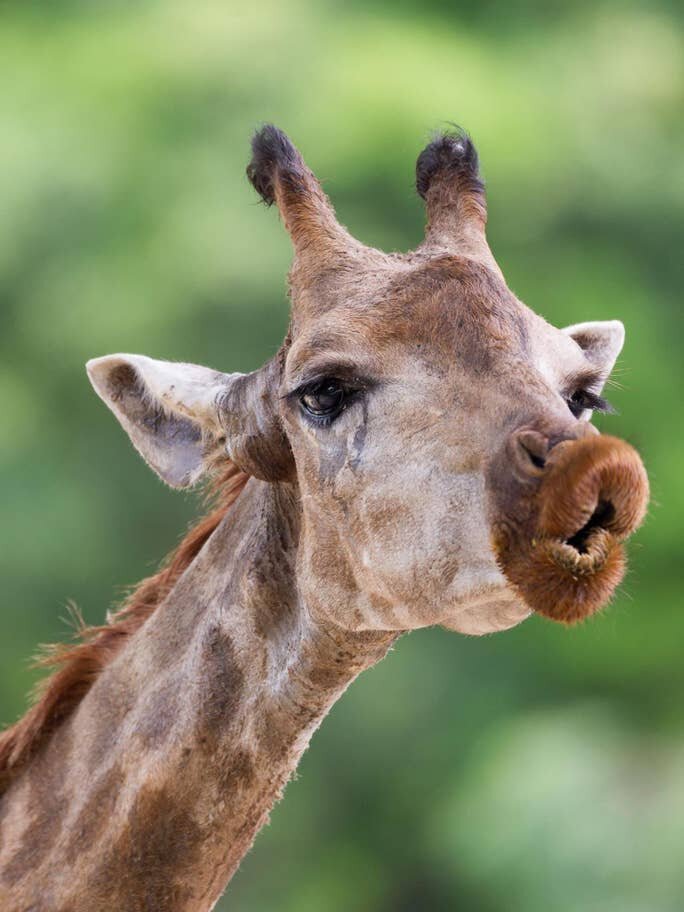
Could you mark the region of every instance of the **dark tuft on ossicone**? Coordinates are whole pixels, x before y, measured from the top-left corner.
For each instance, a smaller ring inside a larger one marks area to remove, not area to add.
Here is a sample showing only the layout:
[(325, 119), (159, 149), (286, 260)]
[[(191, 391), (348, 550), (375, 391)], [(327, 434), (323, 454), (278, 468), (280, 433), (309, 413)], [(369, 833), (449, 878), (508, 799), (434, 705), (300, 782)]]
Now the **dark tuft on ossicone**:
[(469, 180), (473, 190), (484, 190), (484, 185), (479, 176), (479, 164), (478, 155), (474, 145), (467, 133), (459, 128), (438, 135), (419, 155), (416, 165), (416, 186), (418, 194), (425, 200), (430, 186), (436, 174), (447, 170), (455, 176), (463, 176)]
[(272, 124), (267, 124), (255, 133), (251, 143), (252, 158), (246, 169), (247, 177), (266, 204), (271, 205), (275, 202), (274, 176), (276, 172), (291, 176), (301, 174), (303, 166), (299, 153), (286, 135)]

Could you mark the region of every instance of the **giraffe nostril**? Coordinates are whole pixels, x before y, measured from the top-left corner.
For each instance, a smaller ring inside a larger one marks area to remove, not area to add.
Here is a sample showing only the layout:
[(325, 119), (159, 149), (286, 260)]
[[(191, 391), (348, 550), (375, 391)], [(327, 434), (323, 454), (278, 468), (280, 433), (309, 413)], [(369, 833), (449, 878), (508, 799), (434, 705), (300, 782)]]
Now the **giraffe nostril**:
[(516, 462), (525, 475), (537, 476), (544, 470), (549, 449), (549, 442), (547, 437), (537, 431), (529, 430), (523, 430), (516, 433), (515, 438), (515, 450)]
[(531, 449), (527, 447), (523, 442), (522, 445), (523, 449), (532, 463), (536, 468), (543, 469), (546, 463), (546, 459), (544, 457), (537, 454)]

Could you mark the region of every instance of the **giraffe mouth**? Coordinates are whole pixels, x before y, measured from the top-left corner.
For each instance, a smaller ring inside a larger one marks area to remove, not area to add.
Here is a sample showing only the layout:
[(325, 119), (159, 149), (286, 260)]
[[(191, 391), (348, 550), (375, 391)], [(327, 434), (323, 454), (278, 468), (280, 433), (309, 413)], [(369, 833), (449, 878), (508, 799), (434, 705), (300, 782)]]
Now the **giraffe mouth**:
[(648, 480), (640, 458), (634, 449), (623, 441), (603, 436), (565, 442), (554, 448), (537, 492), (527, 506), (523, 523), (505, 522), (495, 531), (494, 544), (499, 562), (505, 575), (531, 609), (554, 620), (571, 624), (590, 616), (606, 605), (624, 576), (626, 561), (623, 543), (643, 521), (648, 501)]
[(541, 540), (541, 546), (546, 548), (550, 559), (560, 567), (568, 570), (574, 574), (584, 575), (600, 571), (605, 565), (616, 546), (620, 544), (619, 540), (610, 530), (610, 524), (615, 516), (615, 508), (611, 501), (600, 500), (587, 521), (575, 532), (564, 539), (550, 537)]
[(615, 516), (615, 508), (610, 500), (599, 500), (598, 504), (585, 524), (566, 541), (567, 545), (580, 555), (592, 553), (594, 544), (602, 532), (608, 532), (607, 528)]

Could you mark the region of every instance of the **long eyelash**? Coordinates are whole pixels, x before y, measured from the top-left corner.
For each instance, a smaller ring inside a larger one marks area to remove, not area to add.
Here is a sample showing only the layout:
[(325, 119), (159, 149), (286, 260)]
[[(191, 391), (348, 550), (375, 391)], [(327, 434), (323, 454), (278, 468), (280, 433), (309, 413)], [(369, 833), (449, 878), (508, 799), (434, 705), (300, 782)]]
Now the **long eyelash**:
[(287, 393), (280, 397), (281, 399), (294, 401), (300, 399), (302, 396), (313, 393), (325, 380), (332, 378), (326, 375), (309, 380)]
[[(587, 409), (601, 413), (610, 414), (615, 414), (616, 410), (612, 404), (600, 396), (588, 390), (580, 390), (574, 394), (580, 400), (576, 403)], [(572, 401), (572, 396), (569, 400)]]

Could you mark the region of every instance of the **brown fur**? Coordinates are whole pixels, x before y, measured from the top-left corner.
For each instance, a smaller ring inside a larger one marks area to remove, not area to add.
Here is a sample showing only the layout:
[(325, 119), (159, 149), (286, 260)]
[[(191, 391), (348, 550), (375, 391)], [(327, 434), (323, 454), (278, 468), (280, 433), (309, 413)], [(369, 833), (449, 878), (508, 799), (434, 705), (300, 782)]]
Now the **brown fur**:
[(81, 623), (77, 632), (80, 642), (47, 647), (36, 663), (42, 667), (55, 668), (53, 674), (39, 685), (36, 702), (20, 720), (0, 734), (0, 789), (5, 789), (12, 776), (27, 760), (47, 735), (74, 710), (105, 666), (112, 662), (128, 640), (144, 623), (166, 597), (217, 527), (246, 484), (249, 476), (231, 464), (215, 485), (218, 502), (211, 512), (194, 526), (156, 574), (144, 580), (105, 625), (87, 626)]

